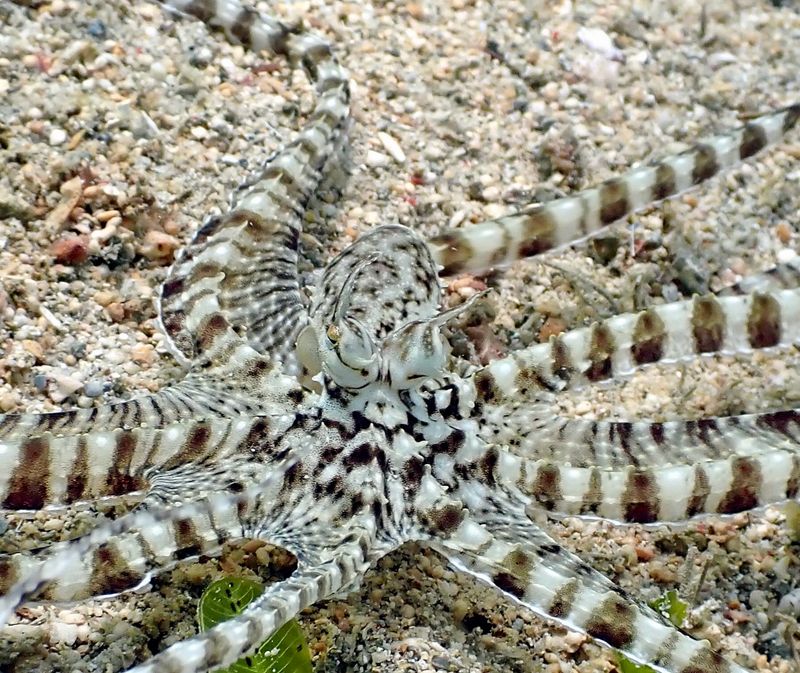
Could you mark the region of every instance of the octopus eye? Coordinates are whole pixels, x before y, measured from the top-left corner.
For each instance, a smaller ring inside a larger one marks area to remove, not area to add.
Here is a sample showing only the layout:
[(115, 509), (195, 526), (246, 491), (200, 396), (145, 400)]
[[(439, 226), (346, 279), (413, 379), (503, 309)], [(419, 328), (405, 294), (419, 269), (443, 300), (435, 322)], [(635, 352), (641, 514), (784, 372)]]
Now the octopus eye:
[(334, 324), (332, 324), (327, 327), (326, 334), (327, 338), (334, 344), (337, 344), (341, 338), (341, 332), (339, 328)]

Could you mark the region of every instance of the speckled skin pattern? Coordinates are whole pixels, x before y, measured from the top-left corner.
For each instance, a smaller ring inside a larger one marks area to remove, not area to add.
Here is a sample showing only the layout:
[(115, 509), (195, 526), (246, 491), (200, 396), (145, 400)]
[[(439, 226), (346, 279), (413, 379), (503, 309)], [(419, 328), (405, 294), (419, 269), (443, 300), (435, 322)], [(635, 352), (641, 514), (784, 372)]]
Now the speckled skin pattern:
[(226, 541), (255, 537), (286, 548), (298, 558), (297, 571), (272, 586), (239, 617), (169, 648), (131, 670), (190, 673), (214, 670), (251, 651), (301, 610), (320, 600), (354, 590), (371, 564), (408, 541), (426, 543), (453, 564), (521, 605), (667, 673), (719, 673), (749, 670), (685, 634), (557, 543), (530, 519), (530, 509), (640, 523), (673, 522), (708, 513), (730, 514), (797, 497), (800, 490), (800, 414), (796, 408), (690, 421), (596, 421), (560, 417), (553, 400), (563, 391), (620, 378), (649, 365), (684, 361), (710, 354), (792, 347), (800, 340), (800, 267), (794, 261), (715, 293), (619, 316), (556, 337), (481, 366), (450, 353), (449, 331), (482, 295), (443, 310), (439, 275), (482, 271), (576, 241), (655, 202), (679, 194), (778, 141), (798, 124), (800, 103), (752, 119), (740, 128), (585, 191), (501, 218), (442, 233), (427, 241), (401, 225), (376, 226), (327, 264), (309, 301), (301, 289), (297, 252), (308, 204), (341, 151), (350, 111), (349, 82), (328, 41), (243, 7), (235, 0), (184, 0), (163, 4), (223, 30), (231, 40), (287, 59), (307, 73), (319, 97), (303, 130), (233, 194), (229, 213), (208, 219), (175, 263), (159, 294), (160, 319), (172, 351), (189, 369), (183, 380), (157, 393), (87, 410), (0, 416), (0, 508), (34, 510), (138, 492), (145, 494), (139, 508), (73, 541), (0, 557), (0, 621), (26, 600), (77, 600), (124, 591), (182, 560), (217, 553)]

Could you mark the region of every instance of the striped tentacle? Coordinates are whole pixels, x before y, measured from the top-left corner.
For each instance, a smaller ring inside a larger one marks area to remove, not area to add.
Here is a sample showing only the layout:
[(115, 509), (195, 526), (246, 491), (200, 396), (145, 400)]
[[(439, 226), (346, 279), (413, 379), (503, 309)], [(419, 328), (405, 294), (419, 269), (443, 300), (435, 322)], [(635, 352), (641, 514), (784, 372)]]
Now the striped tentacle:
[(159, 299), (159, 313), (163, 330), (174, 354), (182, 361), (191, 361), (206, 354), (213, 341), (213, 329), (225, 337), (221, 351), (228, 342), (234, 344), (243, 338), (258, 352), (281, 361), (287, 372), (293, 372), (294, 362), (291, 352), (298, 331), (308, 322), (297, 279), (298, 231), (286, 222), (269, 221), (252, 213), (246, 214), (239, 210), (223, 218), (213, 230), (207, 223), (184, 250), (161, 288)]
[(479, 519), (465, 517), (451, 535), (443, 540), (432, 539), (431, 545), (446, 557), (456, 569), (469, 573), (481, 581), (499, 589), (515, 601), (544, 617), (561, 623), (571, 630), (584, 633), (622, 652), (633, 661), (650, 666), (661, 673), (745, 673), (745, 669), (728, 661), (712, 649), (708, 642), (694, 640), (660, 618), (654, 611), (632, 599), (601, 574), (561, 547), (534, 525), (524, 523), (524, 512), (519, 508), (513, 521), (508, 518), (512, 512), (482, 514)]
[(800, 433), (795, 410), (713, 419), (659, 423), (570, 419), (552, 415), (551, 391), (618, 378), (652, 362), (672, 362), (710, 353), (742, 353), (758, 348), (787, 346), (800, 341), (800, 290), (781, 290), (720, 298), (710, 295), (621, 316), (555, 337), (547, 344), (537, 345), (487, 366), (473, 378), (478, 399), (483, 403), (483, 414), (494, 419), (485, 440), (507, 448), (496, 463), (496, 481), (520, 490), (538, 504), (556, 513), (590, 515), (631, 522), (678, 521), (703, 513), (732, 513), (797, 496), (800, 479)]
[(582, 240), (597, 233), (604, 227), (665, 198), (674, 196), (700, 183), (777, 141), (796, 124), (800, 116), (800, 102), (753, 120), (740, 128), (697, 144), (686, 151), (653, 164), (637, 168), (618, 178), (611, 179), (594, 188), (513, 214), (460, 229), (445, 232), (429, 240), (435, 260), (443, 267), (441, 274), (449, 275), (468, 271), (475, 272), (504, 265)]
[[(84, 433), (58, 433), (47, 431), (14, 440), (0, 440), (0, 509), (33, 510), (46, 506), (63, 505), (144, 491), (153, 486), (155, 478), (170, 475), (181, 484), (181, 496), (187, 498), (248, 478), (253, 460), (263, 460), (272, 451), (277, 437), (285, 430), (289, 417), (233, 415), (167, 423), (160, 427), (112, 428)], [(224, 470), (215, 470), (214, 465), (225, 466)], [(193, 471), (200, 473), (188, 476)]]
[[(215, 366), (188, 376), (181, 382), (156, 394), (95, 408), (43, 414), (0, 415), (0, 509), (37, 509), (47, 505), (65, 504), (144, 490), (152, 473), (174, 469), (183, 464), (212, 463), (237, 454), (251, 460), (255, 454), (261, 455), (271, 446), (279, 425), (289, 422), (285, 412), (302, 402), (304, 394), (296, 381), (275, 371), (273, 363), (258, 355), (248, 344), (238, 343), (224, 366), (231, 379), (226, 381)], [(270, 414), (264, 415), (265, 404), (269, 404)]]
[(642, 422), (602, 421), (557, 418), (550, 421), (543, 432), (523, 433), (516, 446), (495, 449), (490, 466), (490, 480), (510, 492), (520, 493), (536, 505), (557, 514), (595, 516), (623, 522), (675, 522), (706, 513), (730, 514), (797, 497), (800, 492), (800, 409), (692, 421)]
[(266, 638), (308, 606), (352, 588), (368, 569), (373, 551), (373, 534), (355, 531), (349, 539), (340, 544), (330, 556), (304, 568), (300, 568), (288, 579), (268, 587), (263, 595), (250, 604), (240, 615), (192, 638), (175, 644), (141, 665), (131, 669), (128, 673), (204, 673), (230, 664), (259, 647)]
[(548, 343), (537, 344), (491, 363), (475, 374), (475, 385), (484, 403), (497, 405), (537, 390), (554, 391), (580, 387), (630, 375), (639, 368), (656, 363), (673, 363), (711, 354), (742, 354), (758, 349), (789, 346), (800, 342), (800, 288), (726, 296), (709, 295), (649, 308), (638, 313), (623, 314), (552, 337)]
[(54, 597), (82, 595), (96, 586), (102, 589), (105, 583), (113, 584), (115, 576), (123, 584), (129, 576), (134, 583), (152, 569), (164, 566), (178, 559), (217, 548), (221, 541), (246, 535), (277, 505), (281, 490), (296, 463), (293, 457), (272, 466), (267, 476), (236, 494), (214, 494), (195, 502), (171, 507), (157, 507), (153, 511), (139, 510), (103, 524), (76, 540), (54, 545), (43, 561), (24, 554), (7, 557), (0, 571), (5, 574), (4, 595), (0, 596), (0, 624), (5, 623), (13, 609), (25, 600), (43, 594)]
[[(166, 570), (182, 560), (201, 555), (216, 555), (226, 541), (241, 539), (245, 536), (245, 520), (249, 513), (246, 505), (216, 503), (212, 506), (197, 505), (193, 510), (173, 517), (147, 512), (137, 512), (133, 517), (134, 530), (129, 530), (78, 555), (72, 551), (70, 542), (57, 544), (36, 552), (22, 552), (0, 557), (0, 596), (13, 594), (16, 585), (32, 575), (49, 559), (61, 561), (61, 572), (41, 588), (27, 595), (28, 600), (70, 601), (99, 596), (117, 594), (135, 587), (146, 579)], [(7, 599), (0, 597), (0, 605)]]
[(272, 364), (244, 344), (226, 366), (226, 377), (216, 376), (213, 368), (190, 374), (180, 382), (151, 395), (138, 396), (126, 401), (89, 408), (47, 413), (9, 414), (0, 415), (0, 441), (19, 440), (46, 433), (62, 436), (140, 427), (161, 428), (171, 423), (237, 415), (259, 415), (267, 405), (276, 413), (288, 410), (287, 397), (299, 404), (301, 394), (293, 380), (274, 371)]
[(216, 322), (219, 331), (236, 334), (245, 329), (247, 342), (259, 351), (282, 361), (287, 370), (294, 373), (298, 369), (293, 350), (297, 336), (308, 320), (297, 272), (298, 239), (307, 202), (320, 184), (325, 165), (339, 147), (349, 114), (349, 87), (346, 73), (337, 62), (328, 43), (322, 38), (245, 7), (237, 0), (163, 0), (161, 4), (224, 30), (229, 38), (254, 50), (286, 57), (292, 64), (302, 67), (316, 88), (319, 98), (307, 124), (293, 141), (270, 157), (259, 171), (235, 192), (231, 210), (226, 216), (211, 218), (200, 230), (172, 270), (160, 296), (161, 322), (175, 352), (187, 360), (194, 360), (209, 347), (201, 342), (208, 322)]

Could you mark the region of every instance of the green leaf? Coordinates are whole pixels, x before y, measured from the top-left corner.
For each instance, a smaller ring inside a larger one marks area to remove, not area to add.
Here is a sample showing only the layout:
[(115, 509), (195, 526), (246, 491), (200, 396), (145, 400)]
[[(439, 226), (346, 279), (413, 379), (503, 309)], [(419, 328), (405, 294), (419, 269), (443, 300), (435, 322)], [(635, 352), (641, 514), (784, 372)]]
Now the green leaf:
[[(312, 673), (311, 656), (304, 635), (296, 621), (291, 621), (282, 627), (260, 646), (256, 652), (239, 660), (226, 669), (224, 673)], [(263, 592), (263, 586), (257, 581), (239, 578), (225, 578), (214, 582), (208, 586), (201, 597), (198, 607), (198, 622), (201, 630), (206, 630), (242, 612), (246, 606)]]
[(650, 666), (637, 664), (633, 662), (620, 652), (616, 652), (619, 667), (621, 673), (656, 673)]
[(688, 610), (688, 604), (679, 598), (677, 591), (670, 590), (650, 603), (650, 607), (669, 619), (674, 626), (679, 627), (684, 623)]

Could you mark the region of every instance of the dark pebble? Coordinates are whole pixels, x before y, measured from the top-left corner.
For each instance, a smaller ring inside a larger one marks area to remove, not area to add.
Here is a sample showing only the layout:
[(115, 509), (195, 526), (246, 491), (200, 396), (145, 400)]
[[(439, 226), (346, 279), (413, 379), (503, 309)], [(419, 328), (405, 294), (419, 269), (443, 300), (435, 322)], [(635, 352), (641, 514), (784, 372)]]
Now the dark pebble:
[(89, 35), (97, 39), (105, 39), (107, 35), (107, 29), (105, 25), (102, 21), (96, 19), (89, 22), (86, 29)]
[(450, 660), (444, 657), (438, 655), (431, 658), (431, 663), (436, 669), (440, 670), (449, 671), (450, 669)]
[(69, 350), (72, 355), (78, 359), (81, 359), (85, 357), (87, 350), (87, 345), (82, 342), (76, 342), (71, 345)]

